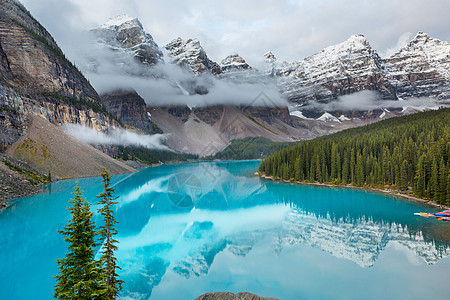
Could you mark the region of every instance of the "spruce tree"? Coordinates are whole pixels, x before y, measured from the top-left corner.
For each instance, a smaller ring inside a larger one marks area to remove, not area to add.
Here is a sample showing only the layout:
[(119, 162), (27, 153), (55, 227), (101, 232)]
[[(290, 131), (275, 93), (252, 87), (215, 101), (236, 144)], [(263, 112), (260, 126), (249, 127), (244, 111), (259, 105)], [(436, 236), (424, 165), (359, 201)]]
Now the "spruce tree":
[(69, 243), (69, 253), (66, 253), (64, 259), (57, 259), (57, 263), (61, 274), (55, 276), (57, 283), (55, 287), (54, 298), (59, 299), (101, 299), (105, 291), (105, 287), (103, 284), (103, 278), (102, 269), (100, 263), (94, 259), (95, 255), (95, 248), (97, 245), (95, 241), (95, 224), (92, 219), (93, 214), (90, 210), (90, 204), (82, 196), (82, 192), (77, 182), (75, 189), (74, 198), (69, 201), (73, 205), (68, 209), (72, 217), (64, 227), (64, 230), (58, 230), (58, 232), (65, 236), (65, 241)]
[(101, 250), (102, 255), (100, 260), (103, 265), (107, 289), (106, 296), (107, 294), (107, 299), (117, 299), (119, 291), (122, 290), (122, 285), (123, 281), (119, 279), (119, 276), (116, 271), (121, 268), (118, 265), (117, 259), (114, 255), (114, 252), (118, 249), (117, 245), (118, 241), (114, 238), (117, 234), (117, 230), (114, 225), (119, 223), (115, 220), (113, 206), (117, 203), (116, 199), (119, 198), (112, 195), (115, 189), (110, 186), (110, 181), (111, 177), (105, 169), (101, 176), (103, 177), (104, 191), (97, 196), (100, 200), (98, 204), (103, 205), (98, 211), (104, 218), (104, 225), (100, 227), (100, 233), (103, 244)]
[(440, 196), (439, 179), (439, 169), (438, 164), (435, 158), (433, 158), (431, 167), (430, 182), (430, 187), (429, 191), (430, 193), (430, 198), (439, 201)]
[(417, 165), (416, 171), (415, 182), (415, 192), (419, 197), (423, 197), (425, 196), (426, 186), (426, 168), (425, 161), (426, 157), (423, 153), (419, 158)]
[(408, 176), (407, 172), (408, 168), (408, 162), (405, 160), (404, 159), (400, 167), (400, 175), (398, 188), (402, 191), (404, 191), (408, 189)]

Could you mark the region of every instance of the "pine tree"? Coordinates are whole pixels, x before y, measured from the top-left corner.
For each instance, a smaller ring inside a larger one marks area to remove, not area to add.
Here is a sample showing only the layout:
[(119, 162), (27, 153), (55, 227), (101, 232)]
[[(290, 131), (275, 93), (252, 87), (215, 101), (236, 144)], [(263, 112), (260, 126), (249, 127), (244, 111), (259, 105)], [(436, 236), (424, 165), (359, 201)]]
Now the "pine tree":
[(423, 197), (425, 196), (426, 188), (426, 168), (425, 161), (426, 157), (423, 153), (419, 158), (417, 166), (417, 169), (415, 179), (415, 192), (419, 197)]
[(445, 204), (446, 200), (446, 192), (447, 174), (443, 156), (441, 158), (439, 170), (439, 195), (440, 195), (439, 199), (439, 203), (444, 204)]
[(59, 266), (60, 274), (55, 276), (57, 283), (55, 287), (54, 298), (59, 299), (101, 299), (106, 290), (103, 281), (103, 277), (101, 264), (94, 259), (95, 255), (95, 248), (97, 245), (95, 241), (95, 224), (92, 219), (93, 214), (90, 210), (90, 204), (82, 196), (82, 192), (77, 182), (75, 189), (74, 198), (69, 201), (73, 206), (68, 208), (72, 217), (64, 227), (64, 230), (58, 230), (58, 232), (65, 236), (65, 241), (69, 243), (69, 253), (66, 253), (64, 258), (56, 260)]
[(400, 168), (400, 172), (399, 176), (400, 176), (399, 180), (399, 184), (398, 188), (402, 191), (404, 191), (408, 189), (408, 173), (407, 175), (408, 167), (408, 163), (405, 159), (401, 164)]
[(101, 176), (103, 177), (104, 191), (97, 196), (100, 199), (99, 204), (104, 206), (97, 211), (104, 217), (104, 225), (100, 227), (100, 233), (103, 244), (101, 250), (102, 255), (100, 259), (103, 265), (106, 279), (107, 293), (107, 299), (117, 299), (119, 291), (122, 290), (122, 285), (123, 281), (119, 279), (119, 276), (116, 271), (121, 268), (117, 264), (117, 259), (114, 255), (114, 252), (118, 249), (117, 245), (118, 241), (114, 238), (117, 234), (117, 230), (114, 225), (118, 223), (114, 217), (114, 212), (112, 207), (117, 203), (116, 199), (119, 197), (113, 197), (114, 188), (110, 187), (110, 181), (111, 177), (105, 169)]
[(433, 158), (431, 169), (430, 184), (430, 190), (429, 188), (430, 194), (430, 198), (439, 201), (440, 196), (439, 179), (439, 169), (438, 164), (435, 158)]
[(332, 145), (331, 156), (331, 175), (330, 173), (331, 180), (335, 180), (338, 179), (338, 174), (339, 170), (338, 165), (338, 159), (339, 154), (338, 153), (337, 145), (334, 141)]

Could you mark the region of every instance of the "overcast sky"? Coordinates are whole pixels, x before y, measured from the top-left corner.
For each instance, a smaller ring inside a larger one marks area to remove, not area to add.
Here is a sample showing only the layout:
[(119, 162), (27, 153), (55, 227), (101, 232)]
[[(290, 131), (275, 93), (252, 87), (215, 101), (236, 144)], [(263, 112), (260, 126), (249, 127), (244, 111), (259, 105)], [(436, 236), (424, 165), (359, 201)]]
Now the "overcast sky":
[(147, 32), (151, 34), (160, 47), (179, 36), (185, 39), (193, 37), (198, 37), (210, 58), (219, 62), (230, 53), (238, 53), (251, 63), (256, 63), (266, 51), (272, 51), (279, 60), (300, 60), (319, 51), (323, 48), (346, 40), (351, 34), (363, 33), (381, 56), (392, 53), (412, 38), (420, 30), (442, 40), (450, 41), (450, 0), (247, 0), (166, 0), (162, 1), (142, 0), (21, 0), (28, 10), (46, 27), (70, 58), (71, 39), (73, 40), (77, 31), (97, 27), (112, 17), (122, 14), (138, 17)]

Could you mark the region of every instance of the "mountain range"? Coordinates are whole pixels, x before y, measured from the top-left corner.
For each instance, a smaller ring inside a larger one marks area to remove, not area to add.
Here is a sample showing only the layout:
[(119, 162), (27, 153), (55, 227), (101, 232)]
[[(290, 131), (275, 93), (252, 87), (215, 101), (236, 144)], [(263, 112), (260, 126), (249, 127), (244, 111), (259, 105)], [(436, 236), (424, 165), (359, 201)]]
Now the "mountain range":
[[(166, 62), (176, 64), (196, 75), (208, 73), (224, 78), (253, 82), (257, 76), (261, 81), (264, 77), (275, 78), (279, 89), (291, 103), (305, 104), (310, 101), (323, 102), (331, 102), (341, 96), (365, 90), (376, 91), (380, 99), (394, 100), (418, 97), (432, 97), (441, 102), (446, 102), (450, 98), (448, 81), (450, 77), (448, 69), (450, 62), (450, 43), (433, 38), (422, 32), (418, 32), (411, 42), (386, 59), (381, 58), (362, 34), (356, 34), (340, 44), (328, 47), (317, 53), (302, 60), (290, 62), (277, 60), (274, 54), (270, 52), (264, 54), (264, 64), (258, 69), (251, 66), (237, 54), (231, 54), (219, 63), (212, 61), (197, 39), (186, 39), (178, 38), (161, 48), (154, 41), (151, 35), (145, 31), (138, 19), (125, 16), (119, 16), (110, 20), (99, 28), (92, 30), (98, 42), (116, 52), (125, 51), (143, 65), (150, 66)], [(179, 88), (190, 93), (207, 93), (207, 90), (191, 90), (189, 86)]]
[[(91, 30), (100, 46), (113, 54), (108, 59), (125, 75), (135, 76), (148, 81), (167, 81), (169, 93), (159, 93), (160, 86), (143, 87), (129, 82), (125, 85), (116, 87), (121, 89), (120, 97), (107, 91), (101, 94), (102, 99), (115, 99), (114, 103), (122, 103), (120, 110), (107, 106), (113, 114), (122, 115), (128, 104), (126, 88), (135, 96), (143, 94), (139, 103), (147, 106), (148, 122), (154, 122), (169, 136), (168, 143), (173, 149), (204, 155), (212, 154), (224, 148), (232, 139), (250, 136), (263, 136), (276, 141), (293, 141), (307, 139), (389, 117), (419, 110), (431, 105), (435, 107), (449, 103), (449, 74), (446, 68), (450, 60), (450, 43), (437, 40), (422, 32), (418, 33), (412, 41), (388, 58), (382, 59), (362, 34), (354, 35), (342, 43), (325, 49), (303, 60), (291, 62), (278, 61), (273, 53), (267, 52), (260, 67), (252, 67), (238, 54), (231, 54), (219, 63), (211, 60), (198, 39), (175, 39), (163, 47), (157, 45), (151, 35), (147, 33), (138, 19), (124, 15), (113, 18), (98, 28)], [(249, 86), (260, 92), (243, 96), (241, 100), (225, 99), (218, 103), (210, 101), (218, 96), (216, 91), (224, 84), (230, 90), (242, 90), (243, 95)], [(128, 115), (126, 124), (142, 129), (143, 116), (136, 116), (136, 122)], [(86, 69), (95, 73), (102, 60), (93, 56), (90, 61), (95, 63)], [(276, 96), (263, 93), (269, 88), (277, 89)], [(132, 57), (138, 66), (122, 63)], [(171, 64), (179, 67), (175, 75)], [(344, 99), (351, 94), (354, 98)]]
[[(36, 165), (36, 159), (45, 157), (46, 142), (30, 135), (27, 129), (37, 115), (60, 130), (61, 125), (78, 124), (106, 134), (116, 133), (122, 128), (141, 134), (164, 134), (168, 146), (177, 151), (207, 156), (222, 150), (234, 139), (252, 136), (263, 136), (275, 141), (297, 141), (312, 138), (390, 117), (448, 104), (450, 96), (450, 43), (419, 32), (412, 41), (387, 58), (381, 58), (363, 35), (354, 35), (340, 44), (328, 47), (317, 53), (302, 60), (289, 62), (277, 60), (273, 53), (268, 52), (261, 57), (261, 65), (252, 66), (242, 57), (234, 52), (219, 62), (212, 61), (197, 38), (184, 39), (177, 38), (161, 48), (137, 18), (121, 15), (88, 32), (95, 37), (94, 50), (83, 54), (83, 59), (75, 65), (66, 57), (50, 34), (26, 9), (20, 2), (13, 0), (0, 0), (0, 125), (0, 150), (17, 149), (27, 140), (35, 141), (34, 156), (28, 156), (29, 163)], [(55, 174), (62, 179), (65, 174)]]

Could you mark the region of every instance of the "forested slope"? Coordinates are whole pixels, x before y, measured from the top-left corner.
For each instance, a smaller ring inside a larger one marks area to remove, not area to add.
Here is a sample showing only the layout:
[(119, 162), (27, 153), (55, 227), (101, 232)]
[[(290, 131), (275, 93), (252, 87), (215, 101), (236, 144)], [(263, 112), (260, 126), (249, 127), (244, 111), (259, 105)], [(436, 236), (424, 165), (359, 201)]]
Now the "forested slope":
[(440, 204), (450, 205), (450, 108), (442, 108), (435, 111), (429, 111), (390, 119), (362, 127), (347, 130), (325, 137), (303, 142), (293, 147), (283, 149), (267, 158), (260, 165), (259, 172), (266, 175), (286, 180), (340, 184), (351, 184), (357, 186), (388, 187), (411, 193), (422, 198), (435, 200)]

